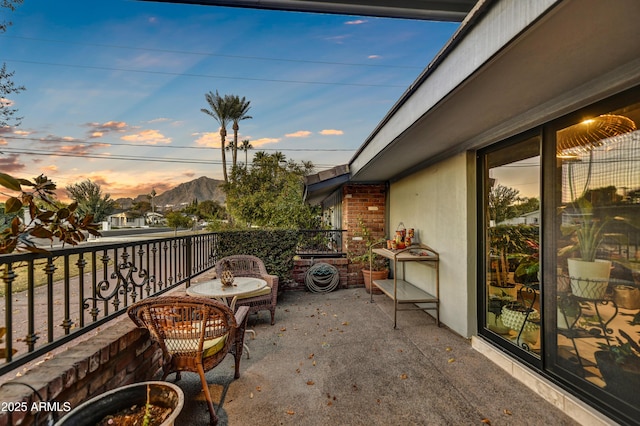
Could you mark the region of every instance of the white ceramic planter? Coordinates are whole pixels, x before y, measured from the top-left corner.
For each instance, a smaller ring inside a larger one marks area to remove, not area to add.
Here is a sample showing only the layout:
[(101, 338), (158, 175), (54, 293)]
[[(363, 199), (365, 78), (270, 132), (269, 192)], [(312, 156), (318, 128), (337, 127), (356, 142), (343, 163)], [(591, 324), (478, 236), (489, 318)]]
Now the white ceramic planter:
[(502, 309), (501, 319), (503, 324), (508, 327), (517, 332), (521, 330), (524, 332), (536, 332), (539, 328), (539, 324), (528, 321), (525, 324), (525, 317), (529, 320), (539, 320), (540, 318), (539, 312), (534, 308), (530, 308), (531, 310), (528, 317), (526, 312), (510, 309), (509, 305), (505, 305)]
[(600, 300), (604, 298), (608, 285), (611, 268), (611, 262), (607, 260), (596, 259), (594, 262), (584, 261), (580, 259), (569, 258), (568, 261), (568, 267), (571, 285), (571, 291), (577, 297), (589, 299)]

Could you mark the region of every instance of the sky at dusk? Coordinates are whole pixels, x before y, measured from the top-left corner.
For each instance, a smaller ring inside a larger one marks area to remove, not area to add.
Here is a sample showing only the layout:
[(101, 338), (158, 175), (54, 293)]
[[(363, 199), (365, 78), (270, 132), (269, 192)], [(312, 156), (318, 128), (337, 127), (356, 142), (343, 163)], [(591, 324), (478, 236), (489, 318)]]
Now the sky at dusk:
[[(114, 199), (148, 193), (154, 188), (158, 194), (200, 176), (222, 179), (219, 126), (215, 120), (199, 110), (209, 108), (204, 95), (209, 91), (237, 95), (251, 101), (250, 120), (241, 121), (239, 140), (249, 139), (254, 148), (249, 153), (249, 163), (255, 151), (281, 152), (289, 159), (314, 162), (317, 171), (347, 163), (391, 107), (458, 28), (459, 23), (435, 22), (159, 3), (130, 0), (26, 0), (14, 13), (2, 10), (0, 19), (14, 22), (0, 38), (0, 61), (15, 73), (14, 82), (28, 89), (9, 98), (23, 120), (19, 127), (0, 129), (0, 172), (30, 179), (44, 173), (61, 188), (88, 178), (97, 183)], [(228, 140), (234, 135), (229, 125)]]

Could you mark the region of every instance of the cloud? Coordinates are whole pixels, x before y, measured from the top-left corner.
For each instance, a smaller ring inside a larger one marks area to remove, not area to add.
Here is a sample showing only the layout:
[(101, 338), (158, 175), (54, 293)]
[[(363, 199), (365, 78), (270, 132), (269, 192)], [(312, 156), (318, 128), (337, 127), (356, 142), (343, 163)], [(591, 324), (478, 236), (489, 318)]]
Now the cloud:
[(83, 126), (89, 127), (88, 134), (87, 132), (89, 138), (100, 138), (105, 136), (112, 132), (116, 132), (120, 133), (124, 132), (131, 127), (125, 122), (119, 121), (108, 121), (104, 123), (87, 123)]
[(149, 129), (147, 130), (143, 130), (137, 133), (130, 135), (123, 136), (119, 139), (129, 142), (141, 142), (145, 144), (152, 145), (156, 145), (161, 143), (168, 144), (172, 142), (172, 139), (165, 136), (157, 130)]
[(345, 133), (341, 130), (333, 129), (325, 129), (318, 132), (322, 135), (342, 135)]
[(58, 166), (57, 166), (53, 164), (48, 166), (47, 166), (42, 169), (48, 172), (54, 172), (58, 171)]
[(259, 139), (249, 141), (254, 148), (254, 149), (268, 144), (281, 142), (279, 138), (261, 138)]
[(153, 123), (164, 122), (170, 121), (170, 119), (168, 118), (162, 117), (158, 117), (160, 118), (153, 119), (146, 122), (151, 124)]
[(128, 126), (127, 123), (118, 121), (109, 121), (97, 126), (98, 129), (102, 129), (103, 131), (110, 130), (115, 130), (122, 131), (126, 130)]
[(379, 55), (370, 55), (369, 54), (368, 59), (379, 59), (382, 57)]
[(365, 23), (369, 21), (365, 20), (358, 19), (358, 20), (349, 21), (345, 22), (345, 25), (360, 25)]
[(198, 146), (210, 147), (215, 148), (220, 148), (220, 137), (219, 133), (211, 132), (207, 132), (203, 133), (195, 133), (191, 136), (199, 136), (195, 141)]
[(59, 151), (66, 154), (71, 154), (75, 155), (80, 156), (86, 155), (90, 153), (90, 147), (86, 145), (82, 144), (77, 144), (79, 145), (64, 145), (60, 147), (59, 146)]
[(311, 135), (311, 131), (301, 130), (293, 133), (286, 134), (285, 137), (292, 138), (305, 138)]
[(2, 97), (0, 97), (0, 105), (2, 105), (4, 107), (11, 107), (15, 105), (15, 102), (9, 99)]
[(5, 173), (14, 173), (22, 170), (26, 167), (23, 163), (19, 162), (19, 154), (9, 154), (5, 156), (0, 156), (0, 169)]
[(21, 130), (16, 130), (13, 132), (15, 135), (22, 136), (27, 136), (31, 134), (33, 132)]
[(334, 36), (325, 38), (325, 40), (336, 43), (337, 44), (343, 44), (344, 40), (350, 37), (347, 35), (342, 35), (338, 36)]

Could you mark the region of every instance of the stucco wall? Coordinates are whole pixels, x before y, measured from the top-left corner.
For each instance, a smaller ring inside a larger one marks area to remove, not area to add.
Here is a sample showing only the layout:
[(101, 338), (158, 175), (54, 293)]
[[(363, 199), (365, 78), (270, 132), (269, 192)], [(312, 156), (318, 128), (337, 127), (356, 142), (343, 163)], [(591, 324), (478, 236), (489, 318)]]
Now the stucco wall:
[[(389, 196), (390, 222), (390, 230), (392, 235), (400, 222), (407, 228), (414, 228), (419, 241), (435, 249), (440, 254), (440, 321), (460, 335), (468, 337), (475, 332), (475, 286), (473, 278), (475, 274), (475, 252), (469, 250), (470, 221), (474, 221), (475, 215), (470, 209), (473, 192), (469, 177), (474, 172), (471, 168), (471, 158), (466, 154), (460, 154), (436, 165), (423, 170), (397, 182), (391, 184)], [(406, 268), (406, 280), (432, 293), (434, 286), (434, 270), (424, 265), (407, 263)]]

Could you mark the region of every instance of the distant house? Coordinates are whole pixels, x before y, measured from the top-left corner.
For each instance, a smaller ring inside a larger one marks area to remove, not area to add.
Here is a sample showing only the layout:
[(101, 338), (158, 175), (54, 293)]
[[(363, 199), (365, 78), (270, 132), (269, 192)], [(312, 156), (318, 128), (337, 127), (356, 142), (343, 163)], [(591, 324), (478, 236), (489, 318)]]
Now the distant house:
[(540, 209), (532, 212), (526, 213), (514, 218), (508, 219), (500, 223), (502, 225), (517, 225), (521, 224), (528, 225), (540, 225)]
[(163, 215), (159, 213), (153, 212), (147, 212), (145, 215), (146, 224), (149, 225), (154, 225), (161, 224), (165, 222), (165, 219)]
[(137, 214), (127, 211), (123, 212), (117, 213), (108, 216), (107, 221), (111, 227), (122, 228), (129, 228), (146, 227), (146, 218)]

